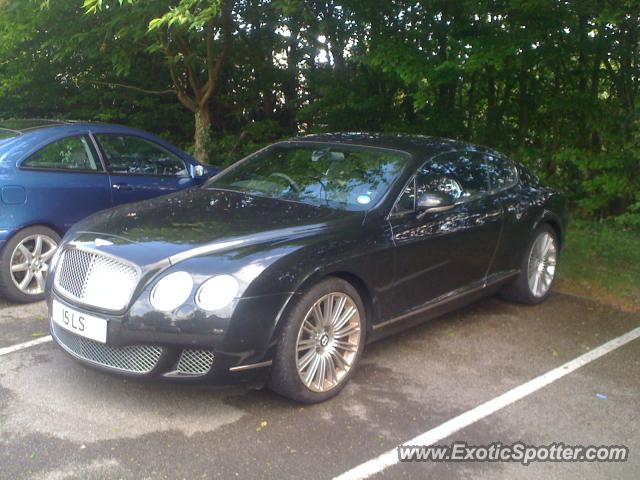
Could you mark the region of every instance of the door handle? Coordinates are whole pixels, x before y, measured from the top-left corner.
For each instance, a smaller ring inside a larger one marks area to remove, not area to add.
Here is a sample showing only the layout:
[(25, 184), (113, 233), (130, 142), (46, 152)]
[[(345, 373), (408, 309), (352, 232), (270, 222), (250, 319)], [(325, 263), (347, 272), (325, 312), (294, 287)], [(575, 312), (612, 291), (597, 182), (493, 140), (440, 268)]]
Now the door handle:
[(130, 185), (126, 183), (115, 183), (117, 184), (113, 184), (113, 189), (117, 190), (118, 191), (128, 191), (133, 190), (133, 187)]

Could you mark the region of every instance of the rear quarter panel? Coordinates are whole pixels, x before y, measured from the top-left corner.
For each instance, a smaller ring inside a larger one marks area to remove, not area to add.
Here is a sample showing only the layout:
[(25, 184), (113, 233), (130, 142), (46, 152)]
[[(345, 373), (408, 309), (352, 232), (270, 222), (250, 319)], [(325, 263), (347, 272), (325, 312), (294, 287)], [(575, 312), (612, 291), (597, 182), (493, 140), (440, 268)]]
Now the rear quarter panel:
[(543, 223), (547, 222), (552, 225), (558, 234), (561, 246), (564, 241), (564, 236), (567, 220), (567, 207), (565, 195), (561, 192), (546, 187), (534, 178), (528, 180), (527, 176), (522, 176), (519, 185), (500, 193), (500, 198), (503, 204), (504, 220), (502, 235), (490, 273), (502, 272), (520, 268), (524, 254), (534, 231)]

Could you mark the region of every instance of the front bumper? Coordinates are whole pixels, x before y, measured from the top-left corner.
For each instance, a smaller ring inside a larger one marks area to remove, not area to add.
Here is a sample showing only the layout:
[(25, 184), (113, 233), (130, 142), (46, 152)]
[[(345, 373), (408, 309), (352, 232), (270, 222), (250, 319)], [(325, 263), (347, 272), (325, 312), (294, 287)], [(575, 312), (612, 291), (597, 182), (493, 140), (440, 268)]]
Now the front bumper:
[[(258, 386), (263, 385), (268, 378), (271, 362), (271, 350), (268, 346), (274, 319), (265, 318), (252, 328), (246, 321), (236, 323), (250, 329), (252, 334), (240, 336), (236, 328), (229, 328), (224, 332), (204, 328), (197, 332), (186, 332), (176, 329), (169, 331), (157, 325), (147, 324), (145, 329), (140, 329), (140, 319), (99, 314), (69, 302), (54, 292), (50, 292), (48, 304), (50, 313), (53, 299), (76, 311), (107, 319), (107, 343), (105, 344), (79, 336), (59, 326), (50, 318), (51, 333), (54, 340), (63, 350), (79, 362), (101, 370), (131, 377), (163, 379), (186, 382), (202, 382), (220, 384), (247, 383)], [(257, 311), (249, 298), (246, 306), (239, 311)], [(256, 335), (260, 330), (263, 336)]]

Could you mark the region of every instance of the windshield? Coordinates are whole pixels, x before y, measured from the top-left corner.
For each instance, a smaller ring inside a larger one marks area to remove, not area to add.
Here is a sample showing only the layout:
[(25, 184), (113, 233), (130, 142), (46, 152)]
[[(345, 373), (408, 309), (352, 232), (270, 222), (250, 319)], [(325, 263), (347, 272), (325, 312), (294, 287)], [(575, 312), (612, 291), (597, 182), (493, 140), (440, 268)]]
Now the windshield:
[(361, 147), (278, 144), (257, 153), (233, 166), (210, 181), (207, 187), (232, 190), (255, 195), (297, 201), (347, 210), (367, 210), (381, 198), (409, 161), (410, 157), (406, 153), (365, 148)]

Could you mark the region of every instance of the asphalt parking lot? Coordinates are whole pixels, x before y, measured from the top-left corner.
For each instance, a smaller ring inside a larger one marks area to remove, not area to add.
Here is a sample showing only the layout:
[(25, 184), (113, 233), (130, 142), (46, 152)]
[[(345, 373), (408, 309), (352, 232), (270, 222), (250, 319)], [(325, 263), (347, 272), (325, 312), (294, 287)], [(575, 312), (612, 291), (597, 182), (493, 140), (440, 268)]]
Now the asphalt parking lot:
[[(129, 381), (80, 366), (48, 342), (0, 355), (0, 478), (66, 479), (71, 478), (333, 478), (518, 386), (640, 326), (640, 315), (612, 309), (581, 298), (555, 293), (545, 304), (535, 307), (518, 306), (492, 298), (367, 347), (359, 372), (339, 397), (323, 404), (303, 407), (265, 391)], [(522, 441), (528, 444), (628, 445), (629, 461), (621, 463), (535, 463), (526, 467), (516, 463), (399, 463), (380, 470), (371, 478), (640, 478), (640, 429), (637, 406), (640, 402), (640, 339), (633, 340), (508, 406), (469, 425), (439, 442), (465, 441), (473, 445)], [(49, 331), (43, 304), (28, 306), (0, 306), (0, 349), (32, 340)]]

